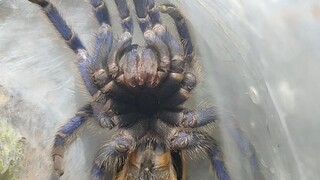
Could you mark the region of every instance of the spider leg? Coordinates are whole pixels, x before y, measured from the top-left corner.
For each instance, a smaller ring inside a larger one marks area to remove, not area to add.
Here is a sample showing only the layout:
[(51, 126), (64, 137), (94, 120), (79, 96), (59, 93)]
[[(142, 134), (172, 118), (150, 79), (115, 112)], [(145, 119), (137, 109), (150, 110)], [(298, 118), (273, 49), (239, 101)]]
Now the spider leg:
[(96, 156), (93, 166), (92, 173), (93, 179), (102, 179), (104, 174), (108, 171), (113, 172), (117, 170), (124, 162), (128, 152), (132, 151), (135, 147), (135, 141), (133, 137), (127, 132), (125, 131), (121, 131), (121, 132), (112, 138), (111, 141), (101, 147)]
[(148, 15), (146, 7), (147, 5), (145, 0), (134, 0), (134, 4), (135, 6), (136, 12), (138, 19), (138, 21), (141, 31), (144, 32), (148, 29), (150, 29), (151, 25), (150, 19)]
[(93, 8), (94, 13), (96, 17), (96, 18), (100, 25), (105, 24), (111, 25), (109, 13), (105, 3), (103, 0), (90, 0), (90, 2)]
[(155, 7), (155, 3), (154, 0), (146, 0), (146, 4), (148, 9), (148, 14), (150, 18), (151, 22), (154, 27), (155, 24), (159, 24), (161, 22), (160, 19), (160, 14), (156, 6)]
[(124, 32), (129, 32), (131, 35), (133, 32), (133, 21), (131, 15), (130, 17), (130, 12), (128, 8), (126, 0), (115, 0), (119, 14), (120, 17), (122, 21), (121, 24)]
[(197, 83), (195, 75), (191, 73), (185, 73), (182, 81), (178, 91), (174, 93), (170, 96), (166, 98), (162, 106), (165, 108), (173, 108), (181, 104), (187, 100), (190, 96), (190, 93)]
[(193, 111), (187, 110), (183, 112), (177, 112), (163, 111), (160, 115), (160, 119), (161, 119), (165, 122), (170, 124), (173, 125), (185, 128), (196, 128), (200, 127), (205, 126), (216, 121), (218, 117), (217, 116), (215, 108), (211, 107), (212, 108), (199, 109), (201, 110)]
[(223, 160), (223, 154), (219, 147), (216, 146), (211, 149), (212, 150), (208, 153), (212, 165), (215, 170), (217, 176), (219, 180), (229, 180), (231, 179), (229, 174), (228, 173)]
[(109, 71), (109, 75), (113, 77), (114, 78), (118, 76), (119, 74), (119, 68), (118, 63), (120, 59), (119, 58), (119, 54), (120, 56), (123, 52), (125, 50), (131, 46), (132, 40), (132, 35), (130, 32), (126, 32), (122, 34), (120, 38), (113, 46), (110, 53), (108, 58), (107, 65)]
[(159, 8), (155, 6), (155, 4), (154, 0), (147, 0), (148, 15), (149, 15), (151, 22), (153, 26), (153, 29), (156, 33), (165, 43), (168, 47), (170, 51), (172, 60), (171, 61), (171, 72), (176, 72), (181, 73), (184, 71), (185, 61), (183, 57), (184, 53), (183, 54), (183, 49), (181, 46), (172, 35), (172, 34), (168, 32), (166, 28), (161, 23), (160, 17)]
[(162, 25), (161, 24), (157, 24), (153, 27), (153, 31), (160, 37), (163, 42), (167, 45), (171, 55), (171, 60), (170, 71), (176, 73), (183, 73), (185, 68), (185, 62), (183, 50), (181, 46), (172, 35), (172, 34), (168, 32), (166, 28)]
[(201, 133), (193, 132), (187, 132), (183, 130), (179, 130), (175, 129), (177, 130), (173, 130), (172, 135), (169, 136), (170, 142), (170, 146), (172, 150), (187, 150), (187, 152), (191, 153), (192, 156), (193, 152), (197, 152), (196, 154), (200, 152), (207, 154), (219, 180), (230, 180), (230, 178), (223, 160), (223, 155), (217, 144), (214, 139), (208, 136)]
[(262, 174), (260, 168), (260, 164), (254, 147), (252, 144), (242, 131), (238, 128), (233, 128), (229, 130), (229, 131), (232, 137), (237, 144), (242, 154), (243, 153), (249, 159), (250, 167), (252, 171), (253, 177), (253, 179), (257, 179), (261, 180), (265, 179)]
[(88, 118), (88, 117), (92, 116), (92, 110), (90, 105), (85, 106), (79, 110), (75, 117), (71, 118), (71, 120), (60, 128), (58, 132), (56, 133), (53, 147), (52, 151), (52, 155), (54, 163), (54, 169), (56, 173), (60, 176), (63, 175), (64, 171), (63, 164), (63, 160), (65, 149), (74, 141), (75, 137), (74, 135), (77, 130), (83, 125)]
[(91, 79), (91, 66), (94, 66), (90, 60), (88, 60), (88, 55), (86, 50), (81, 41), (78, 37), (67, 24), (66, 22), (59, 13), (55, 6), (46, 0), (29, 0), (29, 1), (37, 4), (40, 6), (51, 22), (65, 41), (68, 46), (77, 54), (78, 58), (78, 67), (81, 73), (81, 76), (84, 82), (87, 89), (92, 96), (98, 89)]
[(168, 15), (172, 17), (172, 18), (175, 22), (177, 30), (179, 34), (180, 38), (184, 45), (184, 52), (185, 52), (188, 59), (188, 60), (192, 60), (194, 51), (190, 35), (185, 18), (183, 17), (181, 13), (174, 5), (170, 4), (164, 4), (160, 6), (159, 5), (159, 10), (163, 13), (167, 13)]
[[(184, 69), (184, 64), (183, 51), (180, 45), (174, 38), (166, 29), (163, 25), (160, 24), (160, 18), (159, 13), (157, 9), (154, 5), (154, 0), (134, 0), (134, 2), (140, 28), (144, 34), (146, 40), (149, 45), (155, 46), (158, 51), (160, 51), (160, 57), (164, 57), (162, 56), (165, 55), (172, 58), (171, 62), (166, 59), (161, 59), (162, 65), (159, 66), (164, 70), (167, 71), (171, 63), (171, 67), (170, 72), (177, 72), (182, 73)], [(161, 38), (156, 37), (149, 31), (152, 24), (153, 28), (152, 30), (155, 34)], [(169, 56), (168, 51), (172, 54)]]
[[(112, 81), (96, 93), (93, 97), (92, 103), (91, 104), (93, 111), (93, 115), (98, 122), (101, 126), (101, 127), (106, 128), (112, 129), (116, 124), (117, 115), (129, 113), (133, 111), (133, 109), (129, 107), (134, 107), (133, 102), (134, 104), (134, 100), (132, 96), (128, 95), (129, 93)], [(114, 97), (120, 97), (118, 98), (112, 98)]]
[[(166, 105), (173, 107), (182, 103), (189, 97), (190, 92), (193, 88), (196, 83), (196, 79), (192, 73), (184, 73), (185, 65), (185, 60), (184, 56), (183, 49), (179, 43), (175, 39), (166, 29), (160, 22), (159, 12), (157, 8), (154, 4), (154, 0), (140, 1), (142, 0), (134, 0), (135, 7), (140, 25), (141, 29), (144, 33), (144, 36), (147, 43), (148, 44), (156, 48), (160, 55), (161, 59), (160, 64), (160, 70), (166, 72), (170, 69), (167, 80), (163, 82), (158, 92), (160, 99), (167, 99)], [(148, 29), (151, 23), (153, 26), (152, 30)]]
[(67, 24), (58, 11), (55, 6), (46, 0), (29, 0), (30, 2), (38, 4), (40, 6), (51, 22), (55, 27), (59, 33), (63, 38), (66, 42), (69, 47), (76, 53), (77, 53), (79, 49), (85, 49), (85, 48), (81, 41), (78, 37)]
[(112, 31), (110, 26), (106, 24), (102, 24), (99, 29), (99, 31), (96, 38), (96, 41), (94, 49), (92, 56), (88, 57), (88, 61), (82, 61), (83, 63), (79, 68), (91, 78), (90, 81), (93, 81), (94, 84), (100, 87), (104, 85), (107, 81), (110, 81), (110, 78), (108, 76), (107, 70), (102, 67), (106, 64), (107, 58), (112, 47), (113, 42), (113, 38)]

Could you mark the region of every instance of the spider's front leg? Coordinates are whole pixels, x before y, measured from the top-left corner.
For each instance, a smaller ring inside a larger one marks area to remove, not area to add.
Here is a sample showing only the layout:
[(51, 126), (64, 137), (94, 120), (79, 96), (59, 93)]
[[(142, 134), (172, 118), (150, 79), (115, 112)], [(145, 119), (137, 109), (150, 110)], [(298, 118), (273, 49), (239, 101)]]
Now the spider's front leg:
[(53, 4), (46, 0), (28, 0), (31, 2), (38, 4), (59, 33), (69, 47), (77, 54), (78, 58), (78, 62), (77, 62), (79, 69), (81, 73), (81, 76), (89, 93), (92, 95), (98, 90), (97, 86), (91, 81), (92, 68), (96, 66), (96, 64), (92, 64), (92, 61), (88, 61), (89, 57), (88, 53), (87, 53), (86, 49), (79, 38), (67, 24), (60, 14), (57, 9)]
[(180, 38), (183, 43), (184, 51), (188, 61), (192, 60), (194, 55), (194, 50), (190, 35), (186, 20), (181, 13), (174, 5), (170, 4), (165, 4), (158, 6), (158, 7), (161, 13), (167, 13), (174, 21), (176, 25), (176, 28), (180, 37)]
[(76, 53), (77, 53), (77, 50), (81, 49), (85, 49), (81, 41), (78, 37), (67, 24), (66, 22), (59, 13), (55, 6), (53, 4), (46, 0), (29, 0), (30, 2), (38, 4), (40, 6), (51, 22), (55, 27), (59, 33), (63, 38), (71, 49)]
[(154, 46), (160, 53), (161, 60), (160, 67), (162, 71), (167, 72), (170, 67), (170, 72), (177, 73), (182, 73), (184, 70), (184, 66), (185, 64), (183, 56), (183, 50), (178, 42), (174, 38), (166, 29), (163, 25), (161, 25), (159, 12), (157, 7), (155, 7), (154, 0), (134, 0), (134, 3), (141, 31), (145, 34), (144, 35), (145, 39), (148, 45)]
[(105, 24), (111, 25), (110, 20), (109, 13), (105, 3), (103, 0), (90, 0), (91, 6), (92, 4), (94, 15), (95, 13), (96, 18), (100, 25)]
[(92, 110), (90, 105), (86, 105), (77, 112), (75, 117), (71, 118), (71, 120), (60, 128), (58, 132), (56, 133), (53, 147), (52, 152), (52, 156), (54, 163), (54, 169), (58, 176), (59, 176), (63, 175), (64, 171), (63, 162), (64, 153), (66, 149), (75, 139), (75, 133), (86, 121), (88, 119), (92, 117)]

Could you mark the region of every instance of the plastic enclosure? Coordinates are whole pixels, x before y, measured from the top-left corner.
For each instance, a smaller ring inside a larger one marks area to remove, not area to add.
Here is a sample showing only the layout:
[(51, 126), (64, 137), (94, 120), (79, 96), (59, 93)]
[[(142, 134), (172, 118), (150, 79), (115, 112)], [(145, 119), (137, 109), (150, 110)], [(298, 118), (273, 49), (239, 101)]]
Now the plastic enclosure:
[[(255, 147), (264, 179), (299, 180), (316, 179), (320, 177), (319, 162), (320, 139), (318, 138), (320, 109), (320, 87), (319, 81), (320, 57), (319, 45), (320, 39), (320, 2), (315, 0), (288, 0), (276, 1), (262, 0), (258, 1), (246, 0), (237, 1), (233, 0), (215, 1), (209, 0), (170, 1), (181, 9), (192, 27), (192, 33), (197, 52), (197, 58), (202, 67), (201, 76), (202, 82), (196, 91), (195, 100), (196, 104), (206, 102), (217, 106), (221, 114), (219, 125), (226, 159), (231, 175), (237, 179), (252, 179), (248, 165), (247, 154), (240, 151), (230, 134), (234, 128), (240, 128)], [(21, 179), (48, 179), (51, 174), (50, 150), (56, 129), (73, 116), (77, 109), (90, 100), (83, 87), (74, 64), (76, 58), (72, 51), (68, 49), (37, 6), (26, 1), (0, 1), (0, 121), (7, 121), (16, 132), (18, 139), (25, 137), (24, 159), (21, 163)], [(66, 171), (61, 179), (88, 179), (92, 160), (98, 147), (112, 135), (93, 124), (84, 130), (65, 155)], [(91, 14), (90, 4), (85, 1), (55, 1), (67, 20), (91, 51), (94, 41), (94, 35), (99, 27)], [(192, 166), (197, 168), (188, 172), (191, 178), (207, 179), (208, 167), (200, 161)], [(107, 5), (112, 12), (114, 31), (120, 30), (119, 19), (113, 2)], [(136, 42), (142, 36), (137, 35)], [(7, 157), (0, 157), (3, 161)], [(169, 28), (175, 27), (171, 24)]]

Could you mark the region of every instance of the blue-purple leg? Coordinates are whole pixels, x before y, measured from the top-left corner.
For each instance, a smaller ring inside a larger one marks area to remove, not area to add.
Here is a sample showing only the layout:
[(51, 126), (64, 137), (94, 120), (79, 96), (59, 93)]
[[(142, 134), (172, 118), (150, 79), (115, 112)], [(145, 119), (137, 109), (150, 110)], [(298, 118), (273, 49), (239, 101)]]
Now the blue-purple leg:
[(202, 109), (195, 111), (186, 110), (185, 112), (175, 112), (165, 111), (160, 114), (160, 119), (172, 125), (178, 126), (186, 128), (196, 128), (208, 125), (208, 124), (213, 123), (217, 120), (217, 116), (216, 109), (212, 107), (213, 108), (208, 108)]
[(211, 163), (212, 164), (217, 176), (219, 180), (230, 180), (230, 177), (225, 166), (223, 159), (223, 155), (219, 147), (215, 146), (214, 146), (208, 154), (209, 154), (209, 156)]
[(151, 24), (150, 19), (148, 15), (147, 8), (146, 0), (134, 0), (134, 3), (139, 25), (142, 32), (145, 32), (146, 30), (151, 28)]
[(151, 22), (153, 26), (160, 23), (161, 22), (160, 19), (160, 15), (159, 11), (155, 5), (155, 4), (154, 0), (146, 0), (147, 10), (148, 8), (148, 14), (150, 18)]
[(165, 4), (160, 6), (159, 5), (159, 9), (162, 13), (166, 13), (170, 16), (171, 16), (174, 21), (181, 40), (183, 43), (185, 53), (188, 58), (192, 58), (193, 57), (193, 53), (194, 51), (190, 35), (188, 27), (185, 19), (182, 15), (180, 11), (173, 5), (169, 4)]
[(248, 158), (249, 158), (250, 167), (252, 172), (253, 178), (256, 179), (263, 180), (264, 178), (261, 172), (260, 168), (260, 164), (254, 147), (247, 137), (245, 135), (240, 129), (236, 128), (233, 128), (229, 130), (230, 133), (237, 144), (241, 152), (242, 153)]
[[(168, 32), (164, 26), (160, 24), (160, 17), (158, 9), (155, 6), (154, 0), (134, 0), (135, 7), (138, 18), (138, 23), (139, 21), (140, 28), (144, 33), (153, 26), (153, 31), (158, 35), (163, 43), (167, 46), (168, 46), (169, 51), (171, 54), (171, 69), (169, 69), (173, 72), (177, 72), (182, 73), (184, 69), (185, 62), (183, 56), (183, 50), (179, 43), (175, 40), (173, 36)], [(147, 39), (146, 39), (147, 43), (151, 41)], [(148, 43), (150, 44), (154, 44), (154, 42), (152, 43)], [(160, 43), (158, 46), (159, 47)], [(164, 48), (159, 48), (162, 49)]]
[(64, 173), (63, 162), (64, 153), (66, 148), (74, 141), (75, 137), (75, 133), (85, 122), (88, 118), (88, 116), (92, 116), (92, 110), (90, 105), (86, 105), (78, 111), (75, 117), (71, 118), (71, 120), (61, 127), (57, 133), (56, 133), (53, 147), (52, 151), (52, 155), (54, 163), (54, 169), (58, 176), (60, 176)]
[(52, 23), (63, 38), (69, 47), (77, 54), (78, 58), (78, 67), (81, 73), (81, 76), (89, 93), (92, 95), (97, 91), (97, 88), (90, 78), (92, 73), (92, 62), (88, 60), (88, 55), (86, 50), (81, 41), (78, 37), (66, 23), (66, 22), (59, 13), (57, 9), (51, 3), (46, 0), (29, 0), (29, 1), (37, 4), (42, 7), (42, 9)]
[(66, 42), (69, 47), (76, 53), (77, 53), (79, 49), (85, 49), (85, 48), (81, 41), (78, 37), (67, 24), (66, 22), (59, 13), (55, 6), (54, 6), (49, 2), (46, 0), (29, 0), (29, 1), (37, 4), (42, 7), (42, 9), (49, 19)]
[(97, 20), (98, 21), (100, 25), (105, 24), (111, 25), (109, 13), (105, 3), (103, 0), (92, 0), (90, 1), (92, 6), (93, 6), (93, 10)]
[(217, 114), (215, 108), (207, 108), (205, 109), (201, 109), (196, 111), (192, 111), (184, 112), (182, 121), (180, 122), (181, 126), (189, 128), (195, 128), (204, 126), (214, 122), (217, 120)]
[(92, 55), (90, 58), (90, 63), (93, 70), (102, 69), (106, 65), (108, 57), (112, 47), (113, 43), (113, 36), (111, 28), (108, 24), (102, 24), (99, 29), (98, 36), (97, 34), (94, 50)]
[(185, 61), (184, 56), (183, 49), (181, 46), (172, 35), (172, 34), (168, 32), (166, 28), (162, 25), (160, 24), (156, 24), (153, 28), (154, 31), (168, 47), (171, 55), (171, 71), (177, 73), (183, 73), (183, 72), (185, 68)]
[(82, 79), (87, 89), (91, 96), (93, 96), (98, 90), (98, 88), (96, 84), (94, 84), (92, 77), (93, 74), (95, 69), (95, 66), (100, 66), (95, 63), (98, 61), (91, 59), (89, 59), (89, 56), (85, 50), (79, 50), (77, 54), (78, 58), (78, 63), (77, 61), (79, 71), (80, 71)]
[(176, 150), (182, 150), (184, 149), (192, 153), (190, 154), (191, 156), (193, 151), (202, 152), (206, 152), (209, 157), (210, 161), (219, 180), (230, 180), (230, 177), (226, 168), (225, 163), (224, 165), (223, 155), (214, 139), (204, 134), (195, 132), (188, 132), (181, 130), (174, 130), (171, 137), (169, 137), (170, 141), (170, 145), (171, 149)]
[(133, 31), (133, 21), (131, 15), (130, 17), (130, 12), (128, 8), (126, 0), (115, 0), (115, 2), (117, 6), (118, 12), (119, 10), (119, 15), (122, 21), (121, 24), (124, 31), (125, 32), (130, 32), (132, 35)]
[(93, 165), (92, 174), (93, 179), (97, 180), (102, 178), (106, 172), (112, 172), (117, 168), (121, 166), (125, 161), (126, 156), (128, 151), (132, 150), (135, 146), (135, 142), (133, 138), (126, 132), (123, 131), (113, 137), (111, 141), (106, 144), (102, 146), (97, 154)]
[(156, 6), (155, 8), (155, 4), (154, 0), (134, 0), (134, 3), (138, 19), (139, 24), (142, 31), (145, 32), (146, 29), (150, 28), (150, 27), (160, 23), (160, 14), (157, 8)]
[(104, 166), (99, 166), (95, 164), (94, 165), (92, 169), (92, 179), (95, 180), (103, 180), (105, 179), (104, 175), (105, 177), (105, 170)]

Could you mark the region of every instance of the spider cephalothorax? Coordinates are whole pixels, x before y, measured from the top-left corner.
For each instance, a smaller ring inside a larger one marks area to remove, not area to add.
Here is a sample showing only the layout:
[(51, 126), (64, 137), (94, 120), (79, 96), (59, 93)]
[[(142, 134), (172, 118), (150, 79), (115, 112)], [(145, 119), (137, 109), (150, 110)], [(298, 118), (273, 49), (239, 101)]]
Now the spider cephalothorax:
[[(217, 175), (221, 179), (229, 179), (223, 160), (222, 154), (215, 141), (205, 133), (195, 129), (206, 125), (215, 121), (217, 117), (214, 108), (209, 108), (198, 110), (190, 110), (183, 107), (184, 103), (189, 97), (197, 82), (192, 65), (194, 50), (185, 20), (178, 9), (174, 5), (166, 4), (156, 6), (153, 0), (133, 0), (137, 16), (137, 19), (145, 41), (145, 44), (132, 44), (133, 30), (133, 23), (126, 0), (115, 0), (120, 15), (123, 32), (119, 39), (114, 40), (106, 4), (101, 0), (90, 0), (100, 27), (96, 40), (96, 44), (92, 56), (88, 53), (78, 37), (64, 21), (54, 6), (46, 0), (29, 0), (40, 6), (72, 50), (78, 55), (78, 65), (82, 78), (87, 89), (92, 96), (92, 102), (80, 109), (76, 116), (61, 128), (56, 135), (52, 155), (56, 172), (61, 176), (63, 172), (63, 158), (65, 149), (71, 140), (72, 134), (89, 119), (95, 119), (104, 128), (118, 128), (117, 132), (108, 143), (102, 146), (95, 158), (92, 173), (93, 179), (103, 179), (107, 171), (113, 174), (114, 179), (185, 179), (184, 166), (184, 154), (188, 152), (205, 153), (212, 163)], [(161, 24), (160, 13), (166, 13), (174, 20), (179, 36), (180, 42)]]

